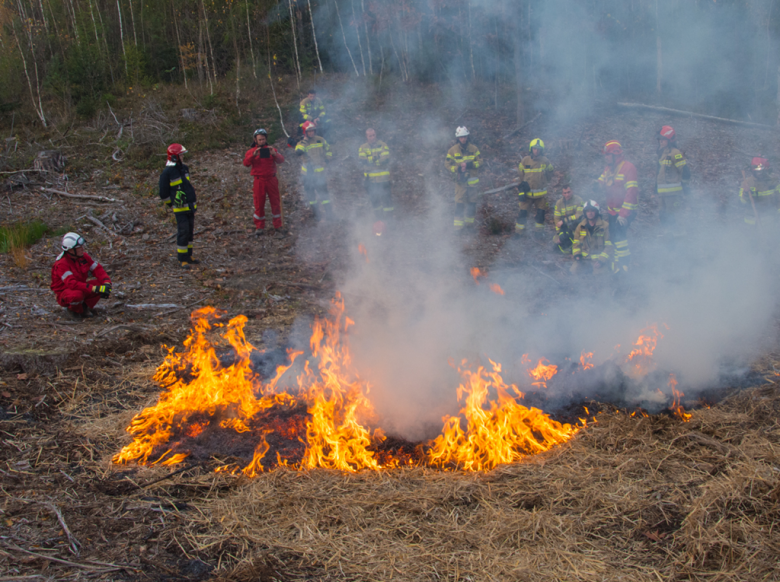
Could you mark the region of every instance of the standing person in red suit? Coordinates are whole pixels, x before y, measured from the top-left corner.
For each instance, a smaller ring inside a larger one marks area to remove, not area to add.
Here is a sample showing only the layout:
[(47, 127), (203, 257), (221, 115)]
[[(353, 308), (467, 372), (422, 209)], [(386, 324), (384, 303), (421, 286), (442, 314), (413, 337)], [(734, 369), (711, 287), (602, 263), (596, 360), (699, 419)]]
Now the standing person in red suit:
[(67, 308), (66, 314), (72, 319), (78, 320), (93, 317), (95, 313), (95, 306), (101, 298), (109, 298), (111, 289), (111, 281), (102, 266), (85, 252), (85, 241), (79, 234), (71, 232), (64, 235), (62, 242), (62, 252), (57, 258), (52, 268), (51, 277), (51, 288), (55, 293), (58, 304)]
[(254, 178), (253, 192), (254, 202), (254, 213), (253, 218), (256, 229), (255, 236), (262, 236), (265, 232), (265, 203), (267, 194), (270, 202), (272, 213), (272, 224), (277, 233), (285, 236), (288, 231), (283, 228), (281, 202), (276, 174), (277, 170), (276, 165), (285, 162), (285, 158), (274, 147), (267, 145), (267, 131), (261, 128), (255, 131), (253, 137), (253, 146), (247, 151), (243, 162), (244, 166), (251, 168), (251, 174)]

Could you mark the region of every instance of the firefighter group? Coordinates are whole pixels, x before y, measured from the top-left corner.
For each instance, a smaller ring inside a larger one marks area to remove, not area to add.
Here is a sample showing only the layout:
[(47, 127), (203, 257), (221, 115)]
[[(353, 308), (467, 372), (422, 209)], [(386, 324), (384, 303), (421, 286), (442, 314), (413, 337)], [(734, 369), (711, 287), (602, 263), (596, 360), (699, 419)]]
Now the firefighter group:
[[(551, 239), (555, 251), (571, 256), (571, 273), (619, 276), (630, 269), (629, 227), (637, 215), (639, 190), (636, 166), (625, 158), (621, 143), (612, 139), (603, 146), (604, 168), (593, 186), (594, 199), (585, 200), (575, 193), (567, 174), (556, 183), (560, 196), (553, 206), (554, 235)], [(301, 181), (306, 202), (316, 220), (333, 220), (334, 214), (325, 171), (333, 153), (326, 139), (330, 122), (323, 104), (312, 89), (300, 104), (299, 136), (288, 141), (300, 163)], [(70, 231), (62, 239), (62, 250), (53, 267), (51, 288), (69, 316), (76, 319), (93, 317), (98, 300), (111, 296), (111, 281), (105, 270), (86, 253), (84, 237)], [(514, 238), (547, 239), (546, 215), (550, 204), (554, 167), (546, 155), (544, 140), (533, 138), (518, 165), (519, 182), (516, 186), (518, 209), (514, 224)], [(167, 163), (159, 178), (159, 197), (175, 216), (178, 265), (187, 270), (200, 261), (193, 257), (194, 223), (197, 207), (195, 190), (190, 181), (189, 169), (182, 159), (187, 150), (177, 142), (167, 147)], [(674, 128), (665, 124), (656, 135), (657, 145), (656, 193), (660, 204), (661, 228), (678, 235), (683, 234), (680, 216), (690, 190), (691, 172), (684, 154), (678, 147)], [(266, 234), (266, 197), (271, 206), (271, 225), (277, 237), (287, 236), (277, 177), (277, 165), (285, 163), (285, 157), (269, 143), (266, 129), (256, 129), (243, 161), (254, 180), (253, 191), (255, 237)], [(455, 143), (446, 153), (443, 163), (454, 185), (454, 230), (466, 232), (474, 228), (478, 203), (481, 198), (480, 178), (483, 162), (479, 148), (472, 142), (469, 130), (462, 126), (455, 129)], [(374, 232), (380, 236), (394, 214), (390, 169), (391, 151), (370, 127), (357, 153), (367, 200), (373, 210)], [(739, 195), (745, 225), (755, 228), (779, 213), (780, 186), (764, 157), (753, 157), (749, 172), (744, 172)]]

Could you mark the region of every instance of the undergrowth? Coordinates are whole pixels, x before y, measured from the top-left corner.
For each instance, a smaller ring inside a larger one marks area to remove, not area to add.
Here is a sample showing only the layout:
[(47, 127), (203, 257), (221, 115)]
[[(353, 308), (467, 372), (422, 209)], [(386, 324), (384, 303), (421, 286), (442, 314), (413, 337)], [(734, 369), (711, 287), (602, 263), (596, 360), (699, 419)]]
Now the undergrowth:
[(34, 244), (48, 233), (50, 229), (46, 224), (39, 220), (34, 220), (29, 222), (22, 222), (16, 223), (6, 226), (0, 226), (0, 252), (10, 254), (17, 267), (24, 268), (28, 265), (28, 258), (25, 250)]

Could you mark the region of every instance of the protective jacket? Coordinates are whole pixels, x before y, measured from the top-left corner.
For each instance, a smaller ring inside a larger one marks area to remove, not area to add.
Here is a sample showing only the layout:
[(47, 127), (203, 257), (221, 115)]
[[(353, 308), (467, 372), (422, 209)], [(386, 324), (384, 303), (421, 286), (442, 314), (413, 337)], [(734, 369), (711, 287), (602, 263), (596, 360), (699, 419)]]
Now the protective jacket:
[(266, 146), (269, 151), (270, 156), (265, 159), (254, 153), (261, 148), (254, 146), (246, 152), (243, 165), (251, 168), (250, 174), (255, 177), (262, 178), (268, 178), (276, 175), (276, 165), (284, 162), (286, 158), (273, 147)]
[(190, 182), (188, 168), (185, 164), (178, 164), (169, 161), (161, 175), (159, 181), (159, 194), (161, 199), (176, 213), (193, 211), (197, 208), (195, 191)]
[[(575, 194), (567, 202), (563, 197), (557, 201), (554, 210), (554, 219), (556, 226), (556, 231), (559, 235), (562, 230), (568, 226), (570, 231), (574, 229), (583, 217), (582, 211), (584, 204), (583, 200)], [(563, 221), (563, 226), (558, 228), (557, 224), (559, 221)]]
[[(476, 187), (479, 182), (478, 172), (481, 165), (480, 152), (476, 145), (468, 142), (464, 147), (459, 141), (448, 150), (445, 161), (445, 165), (450, 172), (455, 181), (471, 187)], [(465, 173), (460, 171), (460, 164), (466, 162), (466, 169)]]
[(326, 121), (326, 114), (324, 106), (322, 102), (319, 98), (310, 99), (307, 97), (300, 102), (300, 108), (299, 108), (302, 119), (301, 125), (307, 121), (317, 123)]
[(305, 175), (310, 173), (317, 174), (323, 173), (326, 162), (331, 160), (332, 154), (329, 144), (320, 136), (316, 136), (312, 139), (306, 138), (298, 143), (295, 149), (296, 154), (300, 155), (302, 159), (301, 171)]
[(589, 225), (587, 218), (583, 218), (575, 230), (572, 248), (572, 254), (574, 257), (581, 256), (583, 260), (597, 260), (604, 263), (612, 261), (614, 247), (610, 238), (608, 222), (598, 216), (593, 226)]
[(607, 212), (614, 216), (628, 217), (631, 212), (636, 212), (638, 208), (638, 185), (636, 168), (632, 163), (622, 159), (615, 168), (607, 166), (598, 180), (606, 195)]
[[(85, 252), (82, 257), (74, 257), (63, 251), (58, 257), (52, 268), (51, 275), (51, 283), (50, 287), (58, 297), (65, 291), (78, 291), (84, 293), (90, 292), (91, 285), (100, 285), (111, 282), (109, 277), (101, 265), (95, 261)], [(89, 286), (86, 282), (91, 279), (95, 279)]]
[(661, 195), (670, 195), (677, 194), (683, 191), (683, 185), (687, 185), (690, 180), (690, 172), (685, 157), (679, 149), (671, 147), (667, 147), (660, 152), (659, 163), (659, 168), (657, 178), (657, 193)]
[(372, 183), (382, 183), (389, 182), (390, 178), (389, 166), (390, 162), (390, 154), (389, 149), (385, 142), (377, 139), (373, 144), (365, 143), (359, 147), (359, 159), (363, 168), (364, 176)]
[(531, 198), (539, 198), (546, 195), (549, 181), (553, 173), (553, 166), (545, 156), (540, 156), (536, 158), (529, 155), (523, 158), (518, 166), (519, 175), (521, 182), (525, 181), (529, 184), (531, 191), (527, 196)]
[(766, 171), (762, 171), (761, 175), (757, 179), (753, 173), (747, 175), (743, 180), (739, 191), (740, 201), (744, 207), (745, 213), (744, 219), (745, 223), (752, 225), (756, 224), (755, 215), (750, 200), (751, 195), (757, 211), (762, 214), (769, 212), (774, 212), (775, 208), (780, 213), (778, 206), (780, 203), (780, 185), (776, 176), (770, 174)]

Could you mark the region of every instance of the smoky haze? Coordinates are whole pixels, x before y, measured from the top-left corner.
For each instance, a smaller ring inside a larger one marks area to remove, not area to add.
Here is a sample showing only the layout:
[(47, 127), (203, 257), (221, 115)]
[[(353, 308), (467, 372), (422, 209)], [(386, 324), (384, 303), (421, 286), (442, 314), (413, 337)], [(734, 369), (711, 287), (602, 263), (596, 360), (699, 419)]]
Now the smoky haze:
[[(728, 1), (711, 6), (668, 0), (653, 2), (604, 2), (598, 11), (594, 3), (557, 0), (510, 5), (496, 0), (471, 1), (470, 29), (431, 29), (431, 36), (407, 34), (402, 27), (369, 28), (375, 76), (378, 72), (377, 47), (382, 46), (382, 72), (400, 81), (405, 60), (412, 74), (429, 74), (446, 97), (437, 111), (434, 99), (422, 106), (434, 110), (411, 121), (380, 111), (420, 108), (406, 92), (389, 87), (377, 112), (353, 115), (349, 104), (373, 98), (374, 89), (359, 80), (341, 85), (331, 107), (359, 125), (338, 146), (355, 155), (365, 127), (375, 127), (394, 155), (393, 173), (409, 169), (397, 160), (411, 143), (421, 158), (415, 213), (400, 213), (385, 237), (373, 236), (365, 207), (340, 205), (337, 212), (349, 225), (345, 244), (351, 263), (336, 287), (343, 292), (348, 315), (356, 322), (349, 335), (356, 368), (372, 384), (371, 397), (386, 432), (416, 441), (439, 433), (442, 416), (459, 411), (456, 393), (461, 378), (450, 362), (489, 365), (488, 358), (503, 365), (503, 379), (525, 391), (531, 389), (523, 354), (562, 366), (592, 351), (594, 365), (615, 364), (628, 371), (623, 361), (644, 328), (655, 324), (661, 334), (654, 356), (656, 373), (624, 382), (615, 396), (616, 403), (658, 410), (672, 402), (667, 376), (674, 372), (688, 398), (722, 386), (724, 377), (742, 373), (760, 348), (774, 342), (775, 260), (741, 224), (744, 209), (721, 203), (717, 194), (725, 191), (736, 200), (740, 171), (751, 155), (771, 151), (772, 139), (752, 140), (709, 129), (724, 139), (702, 144), (690, 158), (696, 188), (686, 215), (687, 237), (657, 239), (657, 210), (642, 209), (629, 234), (635, 269), (619, 286), (610, 279), (573, 279), (545, 261), (525, 257), (524, 242), (494, 240), (501, 248), (488, 264), (476, 264), (470, 239), (452, 233), (452, 184), (441, 171), (456, 125), (468, 125), (486, 160), (511, 159), (515, 169), (531, 137), (579, 140), (588, 127), (598, 148), (608, 139), (619, 139), (644, 181), (640, 200), (651, 194), (655, 165), (655, 127), (670, 122), (690, 145), (705, 126), (659, 117), (613, 116), (615, 100), (637, 100), (731, 117), (746, 116), (776, 89), (773, 35), (757, 36), (758, 24), (770, 16), (769, 4), (755, 3), (749, 15)], [(475, 78), (494, 82), (494, 110), (513, 108), (505, 102), (518, 73), (525, 120), (542, 111), (544, 121), (503, 144), (494, 132), (480, 131), (485, 98), (476, 105), (467, 86)], [(341, 70), (362, 72), (368, 47), (342, 12), (349, 55), (340, 33), (321, 41)], [(591, 199), (591, 184), (604, 165), (584, 141), (574, 161), (565, 165), (551, 153), (552, 163), (570, 172), (577, 195)], [(558, 406), (591, 396), (605, 386), (583, 379), (583, 385), (558, 389), (552, 381), (546, 396)], [(701, 173), (709, 155), (719, 150), (725, 167), (712, 181)], [(331, 171), (331, 190), (362, 190), (360, 184)], [(468, 272), (473, 266), (488, 272), (477, 284)], [(441, 50), (428, 51), (434, 42), (451, 43), (450, 55)], [(316, 18), (333, 18), (330, 5), (322, 5)], [(561, 192), (556, 188), (549, 197), (549, 213)], [(427, 14), (428, 3), (408, 4), (415, 10)], [(506, 295), (491, 292), (489, 283), (498, 283)], [(746, 95), (739, 86), (761, 87)], [(462, 118), (455, 114), (468, 107), (474, 108)], [(661, 94), (656, 92), (661, 62)]]

